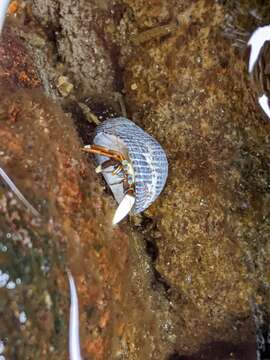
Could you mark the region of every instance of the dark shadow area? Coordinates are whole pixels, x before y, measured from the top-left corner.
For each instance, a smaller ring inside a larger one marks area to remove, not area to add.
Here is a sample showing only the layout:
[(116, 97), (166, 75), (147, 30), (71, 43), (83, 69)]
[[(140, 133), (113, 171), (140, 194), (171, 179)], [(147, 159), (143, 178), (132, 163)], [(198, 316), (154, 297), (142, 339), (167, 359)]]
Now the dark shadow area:
[(189, 355), (181, 355), (177, 353), (171, 354), (166, 360), (226, 360), (230, 359), (245, 360), (257, 360), (256, 353), (256, 347), (255, 343), (247, 343), (235, 344), (223, 342), (213, 342), (208, 344), (203, 348), (196, 353)]

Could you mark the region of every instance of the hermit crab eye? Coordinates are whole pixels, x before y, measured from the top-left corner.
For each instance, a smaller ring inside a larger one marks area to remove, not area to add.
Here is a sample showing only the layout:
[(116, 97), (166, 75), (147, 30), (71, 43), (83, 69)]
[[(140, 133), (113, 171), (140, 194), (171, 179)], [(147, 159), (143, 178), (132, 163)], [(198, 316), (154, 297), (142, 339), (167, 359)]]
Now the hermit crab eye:
[[(165, 152), (157, 141), (134, 123), (126, 118), (121, 117), (107, 120), (97, 127), (92, 145), (85, 147), (85, 151), (91, 152), (95, 154), (98, 167), (98, 172), (102, 173), (114, 196), (119, 205), (113, 220), (113, 224), (117, 223), (125, 217), (130, 212), (134, 214), (140, 213), (150, 206), (156, 199), (164, 188), (168, 173), (168, 164)], [(113, 171), (117, 165), (122, 171)], [(122, 180), (123, 175), (126, 182)], [(102, 171), (105, 167), (107, 171)]]
[(133, 184), (133, 178), (130, 174), (128, 177), (128, 182), (130, 185)]

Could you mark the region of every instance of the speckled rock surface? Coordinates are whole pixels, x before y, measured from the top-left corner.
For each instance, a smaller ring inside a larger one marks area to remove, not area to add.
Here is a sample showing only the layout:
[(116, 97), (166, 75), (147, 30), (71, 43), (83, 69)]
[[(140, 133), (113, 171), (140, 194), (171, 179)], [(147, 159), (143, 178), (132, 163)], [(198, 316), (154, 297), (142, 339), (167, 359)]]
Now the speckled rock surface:
[[(17, 19), (16, 31), (22, 37), (34, 60), (46, 92), (61, 101), (65, 110), (70, 108), (83, 140), (93, 131), (93, 126), (85, 126), (85, 117), (74, 106), (83, 96), (97, 97), (104, 107), (110, 104), (116, 91), (121, 91), (127, 108), (128, 116), (152, 135), (163, 145), (169, 160), (169, 176), (166, 188), (155, 204), (140, 217), (135, 217), (113, 230), (110, 225), (115, 203), (103, 187), (101, 179), (94, 175), (93, 164), (82, 157), (79, 150), (80, 144), (70, 119), (55, 109), (57, 120), (50, 120), (52, 115), (46, 102), (43, 111), (46, 126), (56, 135), (48, 140), (42, 136), (48, 149), (50, 164), (42, 162), (46, 176), (41, 179), (46, 184), (40, 196), (52, 203), (58, 225), (64, 233), (67, 258), (75, 272), (80, 296), (82, 344), (83, 355), (96, 359), (255, 359), (257, 315), (260, 311), (269, 312), (269, 140), (269, 124), (256, 104), (246, 74), (245, 64), (232, 44), (223, 34), (226, 8), (211, 0), (183, 1), (150, 1), (130, 0), (109, 2), (105, 1), (35, 1), (27, 7), (27, 27)], [(31, 132), (22, 131), (5, 123), (4, 129), (11, 139), (23, 139), (22, 144), (31, 143)], [(63, 100), (56, 87), (58, 76), (65, 76), (75, 87)], [(41, 41), (28, 43), (37, 34), (46, 40), (46, 48), (40, 48)], [(49, 181), (56, 181), (57, 185), (55, 192), (50, 192)], [(14, 149), (13, 162), (17, 158), (16, 147), (10, 140), (7, 145)], [(7, 160), (4, 164), (9, 171), (15, 166)], [(42, 131), (39, 124), (32, 132), (40, 135)], [(32, 94), (22, 95), (27, 105)], [(34, 97), (34, 102), (38, 101), (37, 112), (41, 109), (39, 97)], [(26, 171), (19, 167), (14, 174)], [(34, 164), (31, 171), (36, 172)]]
[(113, 26), (113, 13), (114, 5), (109, 1), (62, 1), (50, 0), (45, 2), (37, 1), (33, 1), (33, 15), (37, 17), (49, 29), (59, 29), (54, 33), (56, 47), (55, 49), (64, 65), (63, 71), (70, 74), (76, 86), (77, 92), (82, 92), (89, 95), (89, 92), (97, 94), (102, 94), (112, 92), (114, 88), (115, 70), (114, 66), (113, 51), (117, 52), (117, 47), (108, 41), (108, 37), (105, 32), (106, 28)]
[[(155, 263), (156, 269), (171, 288), (173, 296), (177, 294), (181, 300), (178, 309), (179, 318), (185, 325), (178, 339), (179, 355), (184, 349), (189, 351), (208, 343), (222, 341), (238, 343), (247, 341), (252, 344), (253, 331), (250, 301), (258, 296), (266, 305), (269, 297), (268, 282), (269, 246), (268, 242), (269, 225), (266, 219), (264, 204), (269, 194), (269, 124), (253, 101), (252, 93), (245, 75), (246, 69), (244, 63), (231, 45), (222, 36), (221, 25), (224, 18), (223, 9), (210, 1), (196, 1), (186, 8), (175, 2), (174, 11), (180, 27), (160, 43), (154, 40), (137, 47), (137, 54), (127, 64), (125, 81), (128, 103), (135, 118), (141, 124), (163, 144), (169, 157), (170, 171), (168, 183), (163, 195), (147, 213), (152, 222), (149, 231), (145, 230), (145, 238), (152, 238), (159, 251)], [(144, 21), (142, 4), (130, 1), (139, 23)]]
[[(1, 327), (0, 337), (5, 343), (5, 354), (11, 358), (18, 356), (22, 358), (57, 359), (66, 359), (68, 346), (69, 297), (66, 268), (70, 268), (76, 282), (80, 304), (80, 324), (82, 353), (85, 359), (130, 358), (145, 358), (150, 351), (156, 357), (163, 357), (171, 350), (174, 337), (169, 302), (162, 292), (153, 287), (154, 276), (140, 238), (130, 230), (128, 236), (124, 226), (113, 229), (111, 224), (115, 205), (110, 195), (106, 194), (94, 171), (94, 166), (81, 151), (81, 145), (70, 117), (44, 95), (41, 88), (33, 89), (37, 84), (36, 71), (19, 40), (7, 29), (0, 51), (9, 65), (14, 53), (19, 53), (18, 63), (9, 68), (0, 62), (5, 75), (0, 85), (1, 101), (0, 136), (1, 165), (30, 202), (37, 208), (41, 215), (40, 220), (33, 219), (11, 193), (1, 187), (0, 200), (0, 258), (1, 274), (8, 274), (12, 280), (19, 279), (17, 291), (5, 287), (2, 280), (0, 311), (5, 320)], [(22, 65), (29, 79), (26, 85), (18, 80)], [(26, 323), (19, 323), (20, 313), (26, 315)], [(42, 329), (46, 323), (46, 332)]]

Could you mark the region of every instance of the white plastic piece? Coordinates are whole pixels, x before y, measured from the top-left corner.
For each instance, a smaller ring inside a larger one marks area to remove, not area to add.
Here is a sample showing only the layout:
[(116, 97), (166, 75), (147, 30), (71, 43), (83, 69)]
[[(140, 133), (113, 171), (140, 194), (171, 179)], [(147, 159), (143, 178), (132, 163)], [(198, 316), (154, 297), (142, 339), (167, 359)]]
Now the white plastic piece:
[(81, 354), (80, 351), (80, 346), (79, 323), (79, 310), (78, 299), (75, 282), (73, 277), (70, 271), (68, 269), (67, 271), (70, 289), (70, 307), (69, 330), (69, 356), (70, 360), (82, 360)]
[(135, 202), (135, 197), (131, 195), (127, 194), (126, 194), (123, 199), (120, 203), (115, 213), (112, 224), (115, 225), (119, 223), (122, 219), (128, 215), (132, 208)]
[(270, 114), (269, 99), (264, 93), (262, 96), (258, 98), (258, 101), (261, 107), (268, 117), (270, 120)]
[(251, 73), (258, 59), (261, 50), (265, 42), (270, 40), (270, 25), (266, 25), (268, 26), (259, 27), (254, 31), (250, 38), (248, 42), (248, 44), (251, 48), (248, 69), (249, 73)]
[(0, 34), (1, 34), (5, 19), (6, 14), (10, 0), (0, 0)]

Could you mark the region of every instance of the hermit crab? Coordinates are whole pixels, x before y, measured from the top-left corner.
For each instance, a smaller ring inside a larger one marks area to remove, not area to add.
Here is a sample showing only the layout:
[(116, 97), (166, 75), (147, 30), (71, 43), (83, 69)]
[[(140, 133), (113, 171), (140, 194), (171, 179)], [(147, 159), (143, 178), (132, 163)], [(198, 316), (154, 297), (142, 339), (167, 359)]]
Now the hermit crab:
[(141, 212), (150, 206), (156, 199), (164, 188), (168, 173), (168, 164), (165, 152), (157, 141), (133, 122), (123, 117), (107, 119), (97, 127), (92, 145), (88, 145), (84, 147), (84, 151), (95, 154), (97, 165), (96, 172), (103, 174), (105, 180), (119, 205), (115, 213), (113, 220), (114, 225), (121, 221), (129, 212), (136, 214)]

